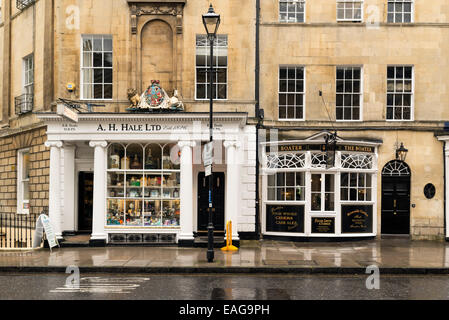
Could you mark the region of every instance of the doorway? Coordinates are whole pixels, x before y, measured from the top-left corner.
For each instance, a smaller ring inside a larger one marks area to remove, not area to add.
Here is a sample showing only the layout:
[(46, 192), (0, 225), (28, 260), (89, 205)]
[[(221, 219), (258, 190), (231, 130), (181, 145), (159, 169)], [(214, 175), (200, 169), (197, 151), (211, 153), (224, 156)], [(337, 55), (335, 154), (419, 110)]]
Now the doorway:
[(79, 172), (78, 181), (78, 231), (84, 233), (91, 233), (92, 231), (93, 203), (93, 186), (94, 174), (91, 172)]
[[(213, 201), (214, 205), (212, 217), (213, 217), (214, 231), (215, 234), (224, 234), (225, 224), (225, 174), (222, 172), (214, 172), (213, 175), (214, 184), (213, 195)], [(207, 228), (209, 216), (209, 178), (205, 176), (204, 172), (198, 173), (198, 226), (197, 231), (199, 235), (203, 235), (207, 234)]]
[(411, 174), (409, 166), (405, 162), (397, 160), (388, 162), (382, 172), (382, 188), (381, 221), (381, 233), (385, 234), (406, 235), (410, 234), (410, 190)]

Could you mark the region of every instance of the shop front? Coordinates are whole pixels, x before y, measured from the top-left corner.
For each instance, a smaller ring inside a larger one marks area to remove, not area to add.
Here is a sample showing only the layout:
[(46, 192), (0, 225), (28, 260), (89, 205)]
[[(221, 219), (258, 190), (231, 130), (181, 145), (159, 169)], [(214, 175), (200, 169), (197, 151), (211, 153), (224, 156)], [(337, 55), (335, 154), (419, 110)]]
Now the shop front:
[[(378, 167), (377, 160), (379, 141), (352, 141), (338, 138), (331, 154), (326, 143), (327, 132), (323, 132), (304, 140), (271, 142), (264, 144), (262, 175), (263, 204), (262, 209), (262, 230), (265, 237), (271, 236), (305, 238), (341, 238), (372, 237), (376, 236), (377, 216), (377, 175)], [(331, 164), (329, 161), (330, 157), (334, 158)]]
[[(91, 244), (101, 245), (108, 243), (175, 243), (182, 245), (193, 245), (196, 236), (201, 234), (208, 212), (205, 194), (207, 180), (201, 158), (202, 145), (209, 140), (208, 113), (157, 113), (127, 114), (107, 113), (79, 114), (76, 122), (54, 113), (41, 113), (37, 115), (48, 126), (46, 146), (50, 148), (50, 187), (49, 212), (58, 237), (62, 238), (65, 232), (91, 232)], [(233, 221), (233, 239), (239, 242), (239, 232), (254, 230), (255, 220), (247, 219), (249, 215), (255, 216), (255, 210), (241, 192), (252, 181), (248, 167), (248, 157), (255, 148), (255, 128), (246, 125), (247, 115), (243, 113), (216, 113), (214, 117), (215, 128), (214, 163), (214, 218), (217, 234), (224, 237), (226, 221)]]

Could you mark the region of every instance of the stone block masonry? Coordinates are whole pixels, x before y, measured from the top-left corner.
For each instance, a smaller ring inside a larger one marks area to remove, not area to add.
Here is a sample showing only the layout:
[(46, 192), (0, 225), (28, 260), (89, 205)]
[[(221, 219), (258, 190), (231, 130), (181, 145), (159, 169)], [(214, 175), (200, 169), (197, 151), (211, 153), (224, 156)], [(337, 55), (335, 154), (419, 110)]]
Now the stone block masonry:
[(48, 207), (49, 191), (49, 159), (50, 155), (49, 151), (44, 145), (46, 139), (46, 127), (40, 127), (40, 128), (13, 135), (0, 138), (0, 213), (17, 213), (17, 192), (18, 184), (17, 179), (18, 177), (17, 172), (18, 168), (17, 157), (18, 151), (24, 149), (28, 149), (30, 153), (29, 160), (29, 179), (30, 213), (41, 213), (43, 209)]

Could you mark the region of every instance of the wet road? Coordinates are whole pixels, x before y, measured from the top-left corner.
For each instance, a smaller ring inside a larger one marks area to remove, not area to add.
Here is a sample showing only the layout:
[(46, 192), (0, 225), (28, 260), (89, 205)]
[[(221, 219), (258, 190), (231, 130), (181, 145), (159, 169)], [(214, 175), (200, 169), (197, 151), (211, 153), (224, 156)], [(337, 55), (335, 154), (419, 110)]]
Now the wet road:
[(56, 299), (79, 300), (87, 299), (92, 300), (100, 299), (113, 300), (216, 300), (234, 300), (238, 299), (247, 300), (318, 300), (349, 299), (353, 300), (436, 299), (449, 299), (449, 276), (412, 276), (380, 275), (380, 290), (366, 288), (366, 280), (368, 275), (349, 276), (341, 275), (201, 275), (166, 275), (84, 274), (80, 276), (79, 287), (74, 281), (71, 286), (65, 285), (69, 274), (8, 274), (2, 273), (0, 277), (0, 299), (39, 299), (52, 300)]

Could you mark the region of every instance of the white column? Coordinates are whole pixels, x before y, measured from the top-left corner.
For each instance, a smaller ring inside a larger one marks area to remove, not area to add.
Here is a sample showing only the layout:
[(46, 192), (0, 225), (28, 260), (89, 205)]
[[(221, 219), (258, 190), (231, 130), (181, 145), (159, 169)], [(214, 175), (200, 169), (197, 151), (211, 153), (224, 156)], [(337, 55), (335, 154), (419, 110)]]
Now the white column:
[(227, 169), (226, 180), (225, 203), (225, 210), (226, 224), (228, 221), (232, 221), (232, 240), (239, 240), (238, 231), (238, 227), (240, 207), (240, 180), (239, 165), (237, 157), (238, 147), (239, 149), (240, 145), (238, 141), (225, 141), (223, 144), (226, 149), (226, 159)]
[(180, 223), (181, 231), (178, 237), (178, 241), (185, 242), (193, 242), (193, 221), (194, 217), (193, 210), (193, 173), (192, 152), (192, 148), (195, 147), (196, 143), (192, 141), (181, 141), (177, 143), (181, 150), (180, 168), (181, 172), (180, 177), (181, 182), (180, 193)]
[(50, 149), (50, 172), (49, 195), (49, 216), (56, 236), (58, 240), (62, 239), (62, 216), (61, 205), (60, 182), (60, 165), (61, 167), (60, 158), (60, 150), (63, 145), (62, 141), (46, 141), (45, 146)]
[(65, 144), (63, 149), (64, 153), (64, 202), (63, 227), (63, 231), (75, 231), (75, 216), (76, 218), (75, 209), (75, 145), (67, 145)]
[(89, 146), (95, 148), (94, 155), (94, 175), (93, 215), (92, 230), (91, 241), (106, 241), (107, 236), (104, 229), (105, 223), (106, 208), (105, 204), (106, 200), (106, 186), (105, 188), (106, 180), (105, 178), (106, 174), (106, 153), (107, 141), (90, 141)]

